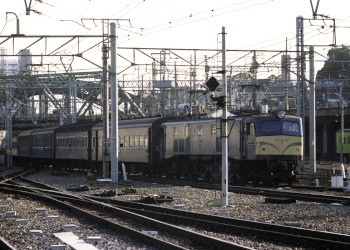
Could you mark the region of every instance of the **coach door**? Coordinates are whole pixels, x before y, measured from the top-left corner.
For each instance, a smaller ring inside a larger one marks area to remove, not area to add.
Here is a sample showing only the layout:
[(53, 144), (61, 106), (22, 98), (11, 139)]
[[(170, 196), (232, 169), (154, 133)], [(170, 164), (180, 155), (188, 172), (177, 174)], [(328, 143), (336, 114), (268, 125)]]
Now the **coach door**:
[(241, 127), (241, 153), (242, 159), (247, 159), (248, 154), (247, 141), (248, 143), (247, 127), (248, 123), (247, 125), (246, 120), (242, 120)]
[(88, 160), (91, 160), (92, 158), (92, 131), (88, 131), (88, 139), (87, 137), (88, 142), (87, 149), (88, 147), (87, 151), (88, 149)]
[(152, 163), (154, 158), (153, 155), (155, 151), (156, 150), (153, 150), (152, 146), (153, 140), (152, 129), (150, 128), (148, 128), (148, 135), (149, 141), (148, 139), (148, 144), (147, 149), (148, 147), (148, 152), (149, 162)]

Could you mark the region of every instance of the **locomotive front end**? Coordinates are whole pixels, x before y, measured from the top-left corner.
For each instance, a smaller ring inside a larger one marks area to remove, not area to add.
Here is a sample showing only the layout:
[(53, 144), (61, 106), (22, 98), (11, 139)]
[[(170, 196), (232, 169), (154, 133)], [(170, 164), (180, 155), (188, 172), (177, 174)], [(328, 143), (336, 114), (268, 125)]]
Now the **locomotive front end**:
[(275, 156), (281, 159), (281, 156), (285, 156), (285, 159), (292, 158), (290, 159), (295, 159), (295, 156), (300, 158), (303, 154), (303, 136), (302, 131), (301, 118), (295, 117), (286, 117), (284, 116), (280, 118), (278, 117), (272, 116), (258, 121), (257, 120), (256, 129), (256, 135), (257, 133), (256, 142), (257, 142), (256, 153), (258, 155), (275, 157)]
[(292, 116), (285, 116), (282, 112), (282, 115), (261, 117), (257, 118), (255, 123), (256, 135), (255, 151), (256, 159), (261, 162), (265, 162), (267, 171), (273, 180), (291, 183), (295, 178), (295, 174), (298, 169), (298, 165), (303, 156), (303, 141), (302, 122), (301, 118)]

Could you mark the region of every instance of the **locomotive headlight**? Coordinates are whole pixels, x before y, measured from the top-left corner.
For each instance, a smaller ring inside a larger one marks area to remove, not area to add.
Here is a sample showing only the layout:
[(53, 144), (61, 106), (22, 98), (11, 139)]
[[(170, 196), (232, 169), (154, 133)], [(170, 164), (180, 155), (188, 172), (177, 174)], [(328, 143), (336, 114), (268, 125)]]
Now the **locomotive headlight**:
[(283, 119), (285, 116), (285, 111), (281, 110), (282, 111), (279, 111), (277, 115), (279, 117), (277, 118)]

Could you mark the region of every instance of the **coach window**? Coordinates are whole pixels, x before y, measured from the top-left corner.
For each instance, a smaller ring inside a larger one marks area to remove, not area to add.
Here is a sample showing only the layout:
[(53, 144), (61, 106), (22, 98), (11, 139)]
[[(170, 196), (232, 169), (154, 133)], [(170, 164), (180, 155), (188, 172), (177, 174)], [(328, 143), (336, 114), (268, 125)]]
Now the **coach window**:
[(139, 145), (140, 147), (144, 147), (145, 146), (144, 143), (144, 136), (140, 135), (139, 138)]
[(96, 148), (96, 137), (93, 137), (93, 142), (92, 145), (93, 143), (93, 148)]
[(212, 125), (211, 126), (211, 135), (216, 135), (216, 125), (214, 124)]
[(139, 147), (139, 137), (137, 134), (134, 139), (134, 145), (135, 147)]
[(135, 146), (135, 136), (130, 136), (129, 144), (131, 144), (128, 146), (133, 147)]
[(178, 128), (176, 127), (174, 127), (174, 137), (177, 137), (178, 135)]
[(124, 147), (124, 136), (119, 136), (119, 140), (118, 138), (119, 142), (120, 147)]
[(124, 136), (125, 147), (129, 147), (129, 137), (128, 136)]
[(202, 135), (202, 127), (199, 127), (197, 131), (197, 135), (200, 136)]
[(145, 135), (144, 140), (145, 147), (148, 147), (148, 135)]

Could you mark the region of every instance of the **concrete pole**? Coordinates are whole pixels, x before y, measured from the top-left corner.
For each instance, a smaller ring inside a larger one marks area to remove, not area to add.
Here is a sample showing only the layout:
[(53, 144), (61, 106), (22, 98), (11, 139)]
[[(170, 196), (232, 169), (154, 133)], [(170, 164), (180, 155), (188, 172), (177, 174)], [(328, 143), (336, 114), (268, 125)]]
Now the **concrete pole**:
[(104, 148), (103, 159), (103, 177), (105, 178), (109, 177), (110, 158), (109, 149), (109, 141), (110, 137), (109, 132), (110, 134), (109, 125), (109, 93), (107, 75), (107, 65), (108, 51), (108, 47), (106, 43), (103, 43), (102, 47), (103, 55), (103, 74), (102, 78), (103, 90), (102, 99), (103, 97), (103, 138), (104, 142), (103, 143), (104, 145), (103, 150)]
[(340, 92), (341, 108), (341, 146), (340, 159), (340, 163), (343, 163), (344, 161), (344, 102), (342, 93), (343, 87), (342, 85), (340, 88)]
[(222, 117), (222, 206), (227, 206), (228, 204), (228, 138), (227, 134), (228, 130), (227, 113), (227, 87), (226, 64), (226, 52), (225, 31), (225, 27), (222, 27), (222, 71), (223, 79), (222, 90), (222, 94), (224, 99), (224, 103)]
[(310, 45), (309, 49), (310, 65), (310, 89), (309, 110), (309, 126), (310, 144), (309, 142), (310, 148), (310, 168), (311, 172), (316, 173), (316, 134), (315, 129), (316, 131), (315, 104), (315, 89), (314, 58), (314, 47)]
[(7, 87), (6, 98), (7, 98), (6, 105), (6, 117), (7, 143), (7, 167), (12, 168), (12, 122), (12, 108), (13, 88), (10, 81), (7, 83)]
[(111, 92), (111, 149), (112, 147), (111, 154), (111, 178), (113, 183), (118, 183), (118, 83), (116, 75), (117, 74), (116, 69), (116, 57), (117, 53), (116, 40), (116, 24), (112, 22), (110, 26), (111, 32), (111, 65), (110, 70)]

